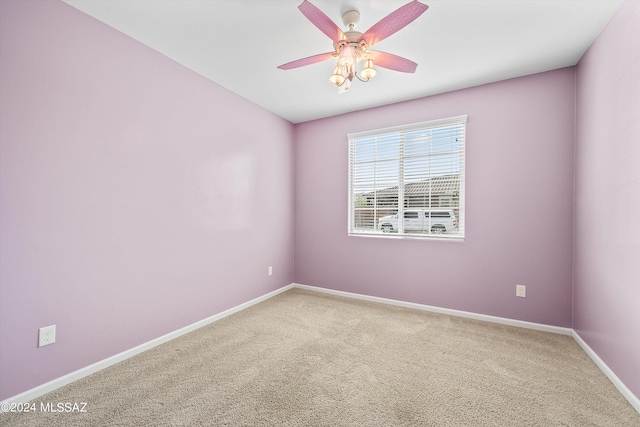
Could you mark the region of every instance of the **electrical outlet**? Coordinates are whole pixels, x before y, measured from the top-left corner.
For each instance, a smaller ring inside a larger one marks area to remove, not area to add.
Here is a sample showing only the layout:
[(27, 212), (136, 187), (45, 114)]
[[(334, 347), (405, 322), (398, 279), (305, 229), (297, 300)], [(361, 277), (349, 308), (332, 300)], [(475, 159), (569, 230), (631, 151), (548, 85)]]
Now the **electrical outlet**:
[(50, 326), (39, 328), (39, 342), (38, 347), (42, 347), (51, 344), (55, 343), (56, 331), (56, 325), (50, 325)]
[(516, 285), (516, 296), (519, 297), (525, 298), (526, 296), (526, 286), (524, 285)]
[(272, 266), (269, 266), (268, 269), (268, 275), (271, 276), (272, 276), (273, 272)]

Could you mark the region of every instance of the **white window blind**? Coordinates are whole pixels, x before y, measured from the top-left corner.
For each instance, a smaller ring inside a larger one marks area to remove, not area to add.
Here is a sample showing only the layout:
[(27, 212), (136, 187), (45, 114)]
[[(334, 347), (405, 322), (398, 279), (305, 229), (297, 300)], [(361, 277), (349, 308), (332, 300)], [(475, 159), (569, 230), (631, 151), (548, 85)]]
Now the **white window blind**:
[(451, 118), (371, 131), (349, 134), (349, 235), (406, 236), (430, 238), (464, 239), (465, 132), (467, 115)]

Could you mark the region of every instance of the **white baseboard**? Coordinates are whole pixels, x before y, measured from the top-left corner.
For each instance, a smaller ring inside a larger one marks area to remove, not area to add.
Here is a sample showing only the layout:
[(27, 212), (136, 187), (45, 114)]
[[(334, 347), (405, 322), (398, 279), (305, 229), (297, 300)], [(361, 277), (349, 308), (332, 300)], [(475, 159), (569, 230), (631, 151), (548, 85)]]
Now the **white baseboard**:
[(294, 283), (292, 287), (340, 296), (416, 309), (421, 310), (485, 321), (519, 327), (572, 336), (574, 339), (633, 407), (640, 413), (640, 399), (633, 394), (605, 363), (586, 343), (573, 328), (567, 328), (516, 320), (438, 307), (358, 294), (299, 284)]
[(564, 335), (571, 335), (573, 330), (570, 328), (561, 327), (530, 322), (493, 316), (458, 310), (444, 308), (390, 299), (328, 289), (299, 284), (293, 284), (293, 287), (340, 296), (374, 302), (387, 304), (426, 311), (484, 321), (537, 330)]
[(294, 285), (290, 284), (249, 301), (212, 316), (152, 340), (97, 362), (36, 387), (0, 402), (0, 406), (5, 403), (25, 403), (56, 389), (99, 371), (159, 345), (174, 339), (240, 311), (270, 298), (276, 295), (291, 289)]
[(580, 336), (574, 329), (571, 334), (574, 339), (613, 384), (617, 389), (637, 411), (640, 413), (640, 399), (633, 394), (597, 354)]
[(294, 283), (273, 291), (232, 308), (140, 345), (75, 371), (0, 402), (0, 405), (4, 403), (21, 403), (28, 402), (49, 392), (125, 360), (138, 354), (247, 308), (295, 287), (334, 295), (432, 312), (525, 328), (572, 336), (580, 346), (636, 410), (640, 413), (640, 401), (573, 329), (505, 318), (402, 301), (328, 289)]

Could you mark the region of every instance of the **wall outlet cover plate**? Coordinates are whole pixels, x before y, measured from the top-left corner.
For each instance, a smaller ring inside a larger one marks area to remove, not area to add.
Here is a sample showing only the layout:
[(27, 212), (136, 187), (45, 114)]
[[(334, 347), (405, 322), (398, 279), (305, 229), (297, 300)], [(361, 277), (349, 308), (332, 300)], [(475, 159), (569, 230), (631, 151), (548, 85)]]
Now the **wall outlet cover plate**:
[(49, 326), (43, 327), (39, 329), (39, 342), (38, 347), (41, 347), (55, 343), (56, 329), (56, 325), (51, 325)]

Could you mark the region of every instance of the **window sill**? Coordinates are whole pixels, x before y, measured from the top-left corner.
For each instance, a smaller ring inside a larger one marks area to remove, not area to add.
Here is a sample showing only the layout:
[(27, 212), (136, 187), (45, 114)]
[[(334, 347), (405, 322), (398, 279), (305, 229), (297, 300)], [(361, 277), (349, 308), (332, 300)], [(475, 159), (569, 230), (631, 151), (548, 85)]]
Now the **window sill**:
[(455, 236), (447, 237), (439, 235), (419, 235), (403, 234), (399, 235), (394, 233), (365, 233), (349, 232), (348, 235), (350, 237), (355, 237), (374, 238), (402, 240), (406, 239), (411, 240), (436, 241), (457, 242), (461, 243), (465, 240), (464, 236)]

